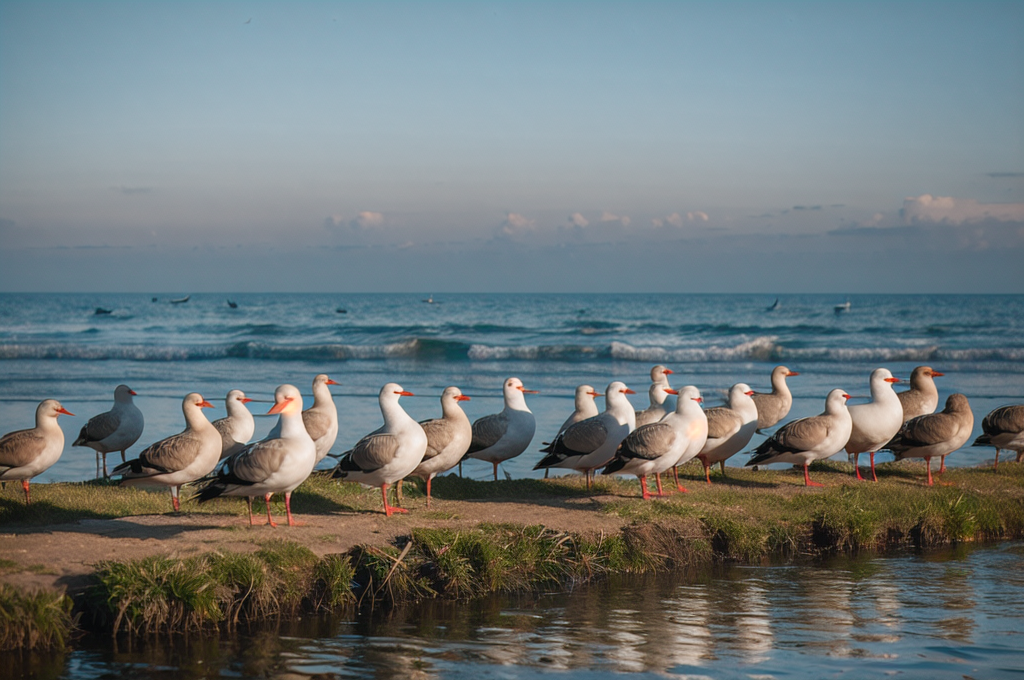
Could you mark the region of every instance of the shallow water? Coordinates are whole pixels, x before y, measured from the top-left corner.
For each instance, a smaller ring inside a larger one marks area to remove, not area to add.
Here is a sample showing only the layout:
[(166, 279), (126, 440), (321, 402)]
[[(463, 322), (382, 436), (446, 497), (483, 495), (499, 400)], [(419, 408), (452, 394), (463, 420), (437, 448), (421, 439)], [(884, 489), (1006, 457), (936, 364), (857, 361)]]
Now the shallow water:
[[(851, 310), (836, 315), (832, 307), (846, 299), (830, 295), (783, 295), (776, 311), (765, 311), (775, 298), (752, 295), (530, 295), (466, 294), (434, 295), (437, 304), (423, 304), (421, 295), (194, 295), (187, 304), (170, 304), (168, 295), (112, 294), (0, 294), (0, 433), (31, 426), (36, 403), (44, 398), (57, 397), (77, 416), (60, 418), (68, 442), (63, 458), (35, 481), (76, 481), (94, 477), (94, 452), (69, 446), (88, 418), (109, 408), (114, 387), (123, 381), (139, 392), (136, 402), (146, 416), (146, 430), (129, 454), (182, 429), (181, 398), (197, 390), (218, 406), (209, 416), (223, 417), (222, 396), (235, 387), (256, 398), (270, 399), (276, 386), (289, 381), (308, 393), (313, 376), (324, 371), (343, 384), (335, 389), (340, 428), (334, 452), (341, 453), (381, 423), (376, 394), (382, 385), (393, 380), (419, 395), (401, 402), (417, 420), (439, 416), (438, 398), (445, 385), (458, 385), (474, 399), (463, 404), (471, 420), (501, 410), (501, 382), (513, 374), (541, 393), (527, 399), (538, 420), (535, 441), (525, 454), (501, 466), (512, 477), (540, 476), (532, 468), (541, 447), (571, 412), (575, 386), (587, 382), (602, 391), (611, 380), (622, 380), (637, 391), (634, 406), (646, 408), (650, 366), (662, 362), (674, 370), (672, 385), (698, 385), (708, 406), (721, 404), (730, 385), (741, 381), (768, 392), (771, 368), (781, 362), (802, 374), (789, 382), (795, 398), (789, 419), (820, 413), (826, 393), (837, 386), (855, 395), (867, 395), (869, 372), (882, 365), (906, 379), (915, 365), (926, 363), (947, 374), (936, 382), (942, 401), (952, 392), (967, 393), (975, 413), (975, 435), (980, 433), (982, 416), (998, 406), (1024, 398), (1024, 296), (888, 295), (851, 296)], [(967, 447), (949, 457), (949, 465), (975, 465), (993, 460), (994, 449)], [(490, 464), (472, 460), (465, 471), (476, 478), (490, 477)], [(274, 423), (260, 417), (255, 436), (262, 437)], [(728, 464), (743, 466), (747, 457), (739, 453)], [(254, 413), (266, 412), (268, 405), (252, 403)], [(112, 310), (110, 315), (95, 315), (97, 306)], [(226, 305), (227, 296), (239, 304), (235, 310)]]
[(618, 578), (577, 589), (571, 593), (495, 596), (468, 602), (427, 602), (386, 613), (305, 618), (239, 636), (195, 636), (113, 649), (107, 640), (90, 639), (65, 656), (16, 656), (12, 678), (28, 672), (39, 678), (165, 677), (169, 678), (234, 677), (583, 678), (617, 677), (622, 672), (646, 677), (783, 678), (1018, 678), (1024, 675), (1024, 543), (894, 557), (860, 556), (760, 567), (722, 567), (710, 573)]

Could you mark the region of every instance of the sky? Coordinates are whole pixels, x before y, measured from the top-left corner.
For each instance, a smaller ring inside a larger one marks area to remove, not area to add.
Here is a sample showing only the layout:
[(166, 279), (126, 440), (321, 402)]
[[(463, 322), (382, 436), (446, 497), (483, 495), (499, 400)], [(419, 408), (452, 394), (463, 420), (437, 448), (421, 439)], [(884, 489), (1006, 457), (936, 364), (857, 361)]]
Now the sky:
[(1022, 293), (1024, 280), (1024, 2), (415, 2), (0, 2), (0, 291), (223, 292), (791, 292)]

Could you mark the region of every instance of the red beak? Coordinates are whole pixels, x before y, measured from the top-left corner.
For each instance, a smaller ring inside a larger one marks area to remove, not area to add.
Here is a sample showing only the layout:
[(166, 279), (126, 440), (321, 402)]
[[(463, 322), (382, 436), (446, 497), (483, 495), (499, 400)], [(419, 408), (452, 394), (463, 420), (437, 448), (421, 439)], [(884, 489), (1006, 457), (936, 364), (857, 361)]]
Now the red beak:
[(412, 392), (406, 391), (402, 390), (404, 391), (395, 391), (395, 393), (401, 396), (415, 396)]
[(675, 395), (679, 395), (679, 391), (675, 389), (669, 388), (665, 388), (665, 392), (669, 394)]
[(940, 372), (932, 371), (930, 375), (933, 377), (939, 377), (944, 376), (944, 373)]
[(341, 384), (332, 379), (328, 379), (325, 383), (325, 384), (330, 385), (339, 385)]
[(627, 388), (625, 389), (620, 392), (627, 394), (635, 394), (637, 393), (633, 390), (629, 388)]
[(244, 404), (247, 403), (251, 402), (254, 400), (253, 399), (246, 397), (240, 400), (240, 402)]
[(455, 397), (456, 401), (468, 401), (472, 399), (468, 396), (464, 395), (458, 395)]
[(791, 371), (790, 371), (787, 373), (787, 377), (798, 376), (801, 374), (799, 372)]
[(702, 397), (697, 397), (699, 398), (693, 398), (693, 400), (699, 403), (703, 403), (703, 401), (704, 401)]
[(62, 407), (57, 410), (57, 413), (73, 416), (74, 416), (74, 414), (66, 410), (66, 409)]
[(134, 392), (136, 391), (130, 389), (129, 392), (129, 394), (133, 396), (137, 396), (137, 392)]
[(206, 400), (205, 399), (197, 405), (201, 408), (213, 408), (213, 405)]
[(528, 393), (533, 394), (539, 393), (539, 391), (535, 390), (530, 390), (520, 386), (520, 387), (516, 388), (518, 389), (524, 393)]
[(599, 397), (603, 396), (602, 394), (595, 392), (592, 391), (587, 393), (588, 394), (591, 396), (596, 398)]
[(267, 413), (267, 415), (271, 415), (280, 413), (293, 399), (289, 397), (281, 401), (282, 402), (275, 403)]
[(884, 380), (889, 383), (899, 383), (900, 379), (895, 377), (885, 378)]
[(663, 372), (665, 374), (673, 374), (674, 372), (670, 369), (665, 368)]
[(752, 390), (751, 390), (744, 393), (745, 394), (748, 396), (751, 396), (755, 394), (756, 393)]
[(843, 397), (848, 400), (849, 399), (851, 398), (851, 395), (847, 394), (844, 394)]

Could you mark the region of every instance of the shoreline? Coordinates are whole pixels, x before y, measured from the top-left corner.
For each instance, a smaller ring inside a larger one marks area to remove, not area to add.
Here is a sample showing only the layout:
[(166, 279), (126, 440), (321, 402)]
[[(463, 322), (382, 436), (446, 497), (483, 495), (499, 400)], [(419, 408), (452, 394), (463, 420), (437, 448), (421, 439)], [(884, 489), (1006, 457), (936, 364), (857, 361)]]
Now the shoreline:
[[(427, 597), (466, 598), (493, 592), (563, 587), (616, 574), (650, 573), (729, 562), (757, 565), (771, 559), (836, 552), (889, 551), (960, 543), (1024, 538), (1024, 465), (951, 469), (939, 487), (921, 486), (919, 465), (886, 464), (879, 484), (853, 481), (844, 463), (828, 463), (817, 467), (826, 489), (805, 489), (796, 471), (738, 471), (706, 487), (699, 466), (686, 469), (682, 481), (691, 491), (646, 503), (636, 496), (636, 480), (601, 479), (592, 497), (583, 488), (581, 478), (479, 482), (449, 476), (435, 480), (435, 507), (427, 511), (418, 485), (406, 485), (409, 514), (387, 518), (379, 511), (379, 492), (315, 477), (293, 495), (293, 507), (303, 527), (247, 527), (243, 502), (232, 499), (197, 507), (187, 502), (181, 515), (170, 514), (168, 495), (93, 483), (41, 485), (29, 510), (10, 487), (0, 495), (0, 583), (19, 598), (35, 592), (74, 609), (82, 628), (110, 633), (188, 630), (261, 616), (354, 603), (373, 607)], [(185, 573), (218, 597), (203, 605), (128, 587), (144, 566), (151, 585)], [(256, 607), (248, 599), (256, 575), (268, 587), (287, 594)], [(24, 634), (14, 647), (46, 646), (47, 641)], [(18, 637), (0, 630), (0, 639)]]

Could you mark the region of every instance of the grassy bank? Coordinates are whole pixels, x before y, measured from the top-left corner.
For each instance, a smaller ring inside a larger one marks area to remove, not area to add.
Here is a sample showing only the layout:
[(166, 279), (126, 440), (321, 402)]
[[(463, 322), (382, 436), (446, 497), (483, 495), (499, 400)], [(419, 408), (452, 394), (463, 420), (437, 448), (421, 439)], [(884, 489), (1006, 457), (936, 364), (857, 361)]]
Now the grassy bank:
[[(836, 551), (891, 550), (971, 541), (1024, 538), (1024, 465), (1003, 465), (997, 474), (989, 469), (955, 469), (945, 475), (941, 486), (923, 487), (919, 465), (887, 464), (880, 483), (855, 483), (842, 463), (827, 463), (817, 468), (815, 477), (829, 485), (823, 489), (804, 489), (801, 474), (790, 471), (734, 471), (708, 487), (697, 467), (686, 470), (687, 493), (648, 503), (638, 499), (635, 480), (600, 479), (592, 496), (577, 478), (480, 482), (450, 477), (434, 481), (437, 509), (426, 513), (417, 487), (408, 486), (409, 526), (384, 546), (363, 540), (345, 554), (318, 555), (308, 546), (289, 541), (262, 541), (249, 553), (212, 551), (183, 557), (162, 556), (99, 563), (87, 589), (74, 597), (82, 627), (117, 634), (153, 634), (220, 626), (230, 628), (246, 621), (350, 604), (369, 608), (425, 597), (467, 598), (491, 592), (564, 587), (613, 574), (654, 572), (731, 560), (755, 565), (772, 558)], [(0, 522), (30, 526), (88, 518), (124, 517), (123, 511), (166, 514), (167, 496), (95, 484), (65, 485), (40, 485), (39, 501), (28, 512), (8, 494), (0, 498)], [(53, 594), (23, 595), (8, 586), (0, 591), (0, 641), (11, 647), (62, 646), (74, 629), (67, 598)], [(587, 510), (617, 520), (617, 531), (561, 530), (523, 523), (480, 523), (471, 518), (480, 503), (509, 498), (558, 514), (561, 507)], [(293, 507), (308, 515), (379, 512), (379, 492), (317, 478), (293, 496)], [(202, 513), (244, 516), (243, 503), (224, 501), (199, 508)], [(9, 560), (0, 562), (0, 572), (20, 568)]]

